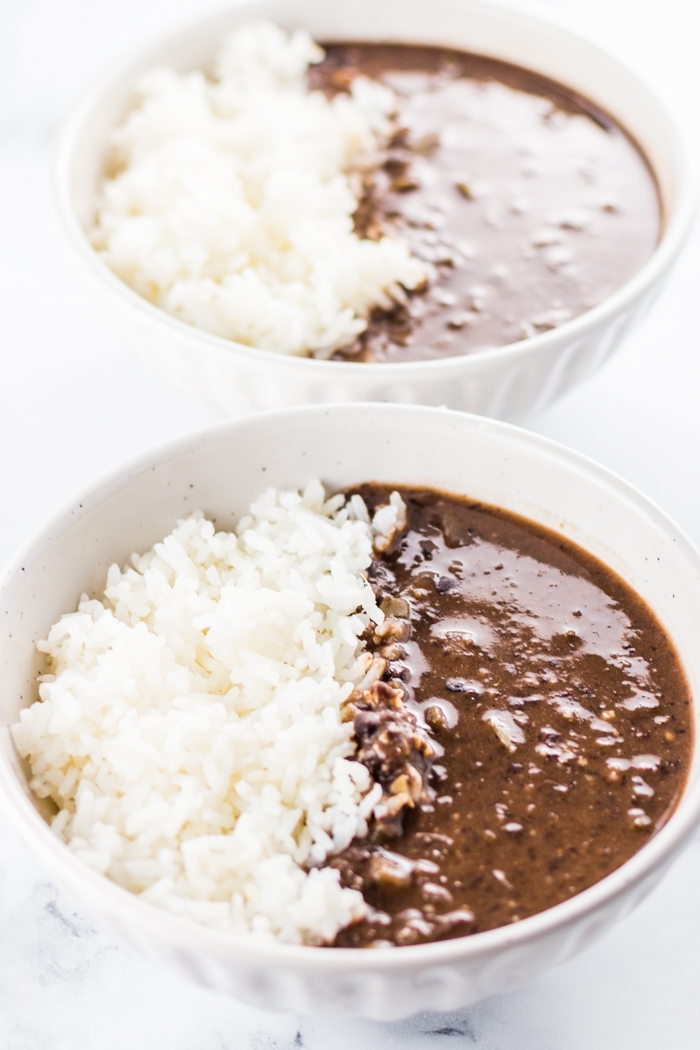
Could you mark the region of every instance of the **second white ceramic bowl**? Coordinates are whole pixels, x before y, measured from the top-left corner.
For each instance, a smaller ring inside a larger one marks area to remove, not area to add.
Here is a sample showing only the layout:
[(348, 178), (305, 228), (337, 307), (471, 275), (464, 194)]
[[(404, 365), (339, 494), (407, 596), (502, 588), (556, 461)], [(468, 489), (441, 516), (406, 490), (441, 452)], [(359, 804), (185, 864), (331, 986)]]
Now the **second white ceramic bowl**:
[[(700, 696), (700, 557), (685, 537), (652, 503), (618, 478), (575, 453), (509, 425), (464, 414), (410, 406), (344, 405), (306, 408), (248, 417), (181, 440), (114, 474), (76, 500), (32, 537), (0, 578), (0, 803), (51, 876), (86, 910), (136, 950), (195, 981), (262, 1008), (396, 1019), (421, 1010), (446, 1010), (464, 1006), (494, 992), (504, 992), (581, 950), (627, 913), (653, 888), (691, 835), (700, 817), (700, 753), (695, 749), (687, 787), (669, 822), (627, 863), (594, 886), (554, 908), (510, 926), (454, 940), (382, 952), (258, 943), (202, 927), (162, 911), (85, 867), (51, 830), (31, 796), (8, 729), (37, 694), (36, 676), (41, 670), (35, 643), (64, 612), (75, 608), (82, 592), (100, 595), (109, 565), (147, 549), (171, 530), (176, 519), (199, 507), (226, 528), (267, 485), (298, 487), (318, 475), (331, 490), (368, 480), (435, 487), (501, 506), (558, 531), (599, 557), (633, 587), (654, 610), (676, 646), (694, 697)], [(694, 707), (697, 734), (700, 707)]]
[[(227, 12), (206, 19), (162, 40), (115, 70), (90, 92), (66, 125), (57, 154), (58, 204), (68, 236), (93, 284), (103, 316), (160, 376), (219, 417), (298, 404), (365, 400), (444, 405), (513, 421), (542, 409), (602, 365), (653, 303), (684, 241), (693, 214), (694, 192), (683, 145), (668, 113), (645, 84), (612, 57), (574, 35), (538, 19), (475, 0), (358, 0), (344, 5), (321, 0), (245, 0)], [(666, 218), (663, 235), (652, 257), (627, 284), (595, 308), (554, 330), (501, 348), (439, 360), (394, 364), (331, 362), (280, 355), (234, 343), (193, 328), (145, 301), (111, 272), (91, 246), (87, 234), (94, 217), (96, 195), (110, 133), (134, 104), (134, 84), (142, 73), (163, 63), (181, 71), (207, 67), (223, 34), (238, 25), (264, 16), (287, 28), (305, 26), (319, 40), (385, 40), (443, 45), (483, 54), (524, 66), (578, 91), (615, 117), (637, 141), (654, 169)]]

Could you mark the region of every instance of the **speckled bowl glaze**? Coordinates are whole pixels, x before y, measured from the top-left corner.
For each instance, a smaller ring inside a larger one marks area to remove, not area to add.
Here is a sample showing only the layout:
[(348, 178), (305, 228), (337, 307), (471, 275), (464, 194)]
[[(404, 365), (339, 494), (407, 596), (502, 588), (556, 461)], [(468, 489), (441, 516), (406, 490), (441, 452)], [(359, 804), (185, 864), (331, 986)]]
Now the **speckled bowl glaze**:
[(36, 677), (40, 666), (35, 644), (62, 613), (75, 608), (81, 592), (100, 594), (108, 566), (150, 546), (171, 530), (176, 519), (199, 507), (225, 528), (266, 485), (298, 487), (317, 475), (332, 489), (367, 480), (432, 486), (496, 504), (549, 527), (585, 547), (623, 577), (653, 608), (676, 645), (694, 696), (700, 695), (700, 650), (696, 642), (700, 614), (700, 555), (672, 522), (645, 497), (606, 470), (556, 444), (503, 423), (445, 410), (408, 406), (366, 404), (306, 407), (235, 420), (176, 442), (111, 475), (73, 502), (34, 534), (3, 573), (0, 588), (0, 804), (55, 881), (84, 909), (131, 947), (199, 983), (263, 1008), (397, 1019), (425, 1009), (450, 1010), (516, 986), (584, 948), (644, 899), (688, 840), (700, 818), (700, 754), (696, 751), (682, 801), (664, 828), (619, 869), (589, 889), (554, 908), (510, 926), (455, 940), (383, 951), (297, 947), (251, 941), (205, 928), (160, 910), (85, 867), (51, 830), (30, 793), (7, 728), (37, 696)]
[[(230, 10), (195, 24), (153, 45), (112, 72), (86, 96), (66, 125), (59, 144), (56, 169), (58, 207), (84, 276), (92, 279), (91, 291), (103, 316), (159, 375), (217, 416), (310, 403), (368, 400), (442, 405), (515, 421), (542, 409), (601, 366), (653, 303), (686, 237), (693, 214), (694, 198), (690, 169), (673, 120), (646, 85), (610, 56), (574, 35), (532, 17), (473, 0), (355, 0), (350, 4), (330, 3), (326, 0), (245, 0)], [(385, 40), (446, 45), (509, 61), (545, 75), (580, 92), (609, 112), (632, 134), (647, 155), (658, 182), (665, 219), (664, 233), (652, 257), (629, 282), (597, 307), (551, 331), (500, 348), (439, 360), (386, 364), (325, 361), (292, 357), (248, 347), (195, 329), (147, 302), (112, 273), (93, 249), (86, 234), (93, 220), (96, 194), (109, 134), (133, 105), (133, 86), (141, 73), (163, 63), (182, 71), (207, 67), (223, 33), (248, 20), (267, 17), (286, 27), (306, 26), (318, 40)]]

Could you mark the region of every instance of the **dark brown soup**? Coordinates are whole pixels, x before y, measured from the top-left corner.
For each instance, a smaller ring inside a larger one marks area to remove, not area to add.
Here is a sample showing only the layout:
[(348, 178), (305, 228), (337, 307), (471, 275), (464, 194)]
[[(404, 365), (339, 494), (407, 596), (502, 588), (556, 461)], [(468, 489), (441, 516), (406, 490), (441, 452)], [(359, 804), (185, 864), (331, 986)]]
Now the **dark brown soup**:
[[(692, 747), (691, 704), (685, 677), (668, 637), (646, 604), (618, 577), (588, 553), (542, 527), (495, 508), (427, 490), (400, 490), (408, 510), (406, 527), (374, 561), (369, 576), (388, 619), (369, 641), (370, 650), (387, 660), (381, 680), (349, 701), (348, 716), (354, 719), (358, 756), (384, 788), (386, 807), (366, 838), (331, 860), (345, 883), (361, 890), (371, 908), (369, 917), (338, 934), (337, 946), (404, 945), (469, 934), (514, 922), (555, 905), (597, 882), (631, 857), (666, 820), (677, 802), (688, 771)], [(358, 490), (371, 508), (386, 501), (390, 488), (367, 484)]]
[(366, 175), (354, 225), (360, 235), (375, 238), (392, 231), (407, 239), (414, 254), (435, 267), (429, 287), (389, 313), (375, 310), (366, 333), (335, 355), (349, 360), (397, 362), (462, 354), (504, 345), (553, 328), (598, 304), (625, 283), (652, 254), (660, 235), (661, 217), (657, 186), (644, 158), (622, 127), (592, 103), (561, 86), (520, 68), (488, 58), (433, 47), (351, 43), (326, 45), (326, 59), (310, 71), (310, 84), (331, 93), (346, 90), (358, 73), (387, 83), (399, 96), (396, 132), (381, 166)]

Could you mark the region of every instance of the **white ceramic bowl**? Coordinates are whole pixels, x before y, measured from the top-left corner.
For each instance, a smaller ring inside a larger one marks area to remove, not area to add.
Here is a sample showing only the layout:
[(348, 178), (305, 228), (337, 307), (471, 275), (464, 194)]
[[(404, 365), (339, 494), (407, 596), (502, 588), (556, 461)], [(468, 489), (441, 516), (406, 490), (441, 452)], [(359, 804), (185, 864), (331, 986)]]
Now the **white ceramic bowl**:
[(626, 483), (577, 454), (510, 425), (445, 410), (372, 404), (308, 407), (236, 420), (174, 443), (105, 479), (33, 535), (3, 574), (0, 587), (0, 803), (55, 880), (85, 909), (135, 949), (204, 985), (231, 994), (261, 1008), (398, 1018), (425, 1009), (453, 1009), (519, 984), (580, 950), (633, 908), (652, 889), (693, 832), (700, 815), (700, 751), (696, 750), (683, 799), (665, 827), (622, 867), (591, 888), (556, 907), (511, 926), (460, 939), (381, 952), (254, 943), (179, 919), (145, 902), (84, 866), (49, 828), (31, 799), (6, 726), (15, 722), (19, 709), (35, 700), (38, 665), (34, 644), (63, 612), (75, 608), (81, 592), (100, 593), (110, 562), (125, 562), (132, 550), (145, 550), (170, 530), (176, 519), (199, 507), (225, 528), (267, 484), (296, 487), (319, 475), (331, 489), (366, 480), (434, 486), (494, 503), (554, 529), (585, 547), (622, 576), (653, 608), (675, 643), (695, 697), (700, 696), (700, 651), (696, 640), (700, 617), (700, 555), (662, 512)]
[[(228, 12), (195, 24), (152, 46), (114, 71), (89, 93), (67, 124), (57, 152), (58, 204), (69, 238), (92, 279), (106, 318), (159, 374), (218, 416), (306, 403), (370, 400), (443, 405), (505, 419), (517, 419), (546, 406), (601, 365), (655, 300), (688, 231), (695, 201), (689, 167), (672, 119), (644, 83), (607, 54), (568, 32), (531, 17), (474, 0), (354, 0), (344, 5), (323, 0), (245, 0)], [(133, 85), (141, 73), (163, 63), (182, 71), (207, 67), (224, 31), (257, 17), (269, 17), (284, 27), (306, 26), (317, 39), (388, 40), (446, 45), (492, 56), (535, 70), (580, 92), (614, 116), (640, 144), (655, 171), (666, 221), (663, 236), (651, 258), (627, 284), (592, 310), (552, 331), (497, 349), (435, 361), (382, 364), (319, 361), (286, 356), (244, 346), (194, 329), (142, 299), (106, 267), (87, 239), (108, 136), (133, 105)]]

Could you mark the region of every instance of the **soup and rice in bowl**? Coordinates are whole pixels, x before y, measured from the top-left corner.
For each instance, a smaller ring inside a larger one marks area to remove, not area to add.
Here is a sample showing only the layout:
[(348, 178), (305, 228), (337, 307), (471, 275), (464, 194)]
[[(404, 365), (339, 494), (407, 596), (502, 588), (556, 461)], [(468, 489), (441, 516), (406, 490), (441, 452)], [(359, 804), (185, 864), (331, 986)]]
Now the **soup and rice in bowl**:
[(680, 248), (693, 206), (687, 169), (671, 123), (646, 88), (610, 58), (558, 29), (489, 5), (439, 2), (430, 12), (386, 1), (345, 10), (286, 1), (243, 6), (196, 26), (145, 53), (95, 91), (69, 122), (59, 152), (59, 202), (72, 240), (135, 346), (158, 359), (162, 373), (222, 412), (311, 401), (372, 399), (429, 402), (512, 418), (543, 406), (604, 360), (631, 324)]
[(700, 558), (671, 522), (635, 490), (582, 457), (507, 425), (436, 409), (360, 405), (307, 408), (243, 419), (179, 442), (108, 479), (33, 537), (3, 578), (3, 747), (0, 782), (3, 805), (59, 884), (126, 942), (199, 982), (263, 1007), (396, 1018), (424, 1009), (451, 1009), (515, 985), (579, 950), (644, 897), (689, 837), (700, 814), (697, 759), (692, 747), (699, 675), (694, 631), (700, 609)]

